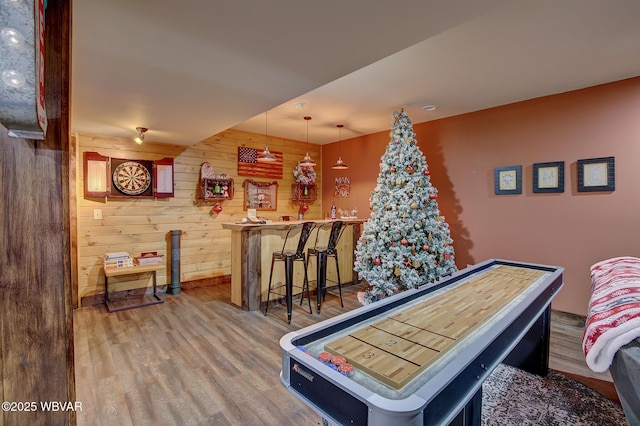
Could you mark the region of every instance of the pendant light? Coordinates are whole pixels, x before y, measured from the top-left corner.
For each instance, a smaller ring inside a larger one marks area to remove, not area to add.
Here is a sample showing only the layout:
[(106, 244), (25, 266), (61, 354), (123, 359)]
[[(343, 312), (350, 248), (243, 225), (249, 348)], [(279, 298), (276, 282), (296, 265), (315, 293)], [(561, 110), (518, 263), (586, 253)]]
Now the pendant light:
[(341, 131), (344, 126), (341, 123), (336, 126), (339, 130), (339, 158), (337, 162), (332, 166), (332, 169), (337, 170), (343, 170), (348, 169), (348, 167), (343, 161), (341, 157)]
[(311, 120), (311, 116), (305, 116), (304, 119), (307, 123), (307, 149), (305, 157), (300, 161), (300, 165), (310, 167), (316, 166), (316, 162), (310, 158), (309, 151), (308, 146), (309, 148), (308, 133), (308, 128), (309, 120)]
[(277, 160), (275, 156), (269, 152), (268, 143), (268, 133), (267, 129), (268, 119), (268, 110), (265, 113), (265, 149), (262, 153), (257, 156), (257, 162), (262, 163), (271, 163)]

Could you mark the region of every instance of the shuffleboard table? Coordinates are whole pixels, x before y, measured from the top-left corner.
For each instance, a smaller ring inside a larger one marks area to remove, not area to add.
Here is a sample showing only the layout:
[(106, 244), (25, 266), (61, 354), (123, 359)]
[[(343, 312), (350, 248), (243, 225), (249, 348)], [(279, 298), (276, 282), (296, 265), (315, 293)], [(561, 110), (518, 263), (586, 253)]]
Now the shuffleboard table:
[[(401, 293), (283, 336), (280, 342), (282, 353), (281, 382), (330, 424), (359, 425), (415, 425), (480, 424), (483, 382), (498, 364), (502, 362), (542, 376), (548, 374), (548, 367), (551, 301), (563, 285), (563, 268), (559, 267), (492, 259), (457, 272), (448, 278)], [(355, 367), (355, 372), (347, 376), (317, 358), (323, 352), (334, 357), (339, 356)]]

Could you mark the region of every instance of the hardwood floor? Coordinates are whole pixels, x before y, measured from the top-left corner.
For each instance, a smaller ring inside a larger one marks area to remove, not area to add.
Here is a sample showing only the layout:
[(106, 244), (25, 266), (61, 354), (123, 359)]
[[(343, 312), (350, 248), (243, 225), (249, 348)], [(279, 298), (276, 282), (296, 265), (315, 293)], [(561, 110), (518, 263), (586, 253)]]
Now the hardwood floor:
[[(328, 295), (320, 314), (309, 314), (306, 306), (295, 305), (291, 325), (286, 324), (286, 308), (281, 305), (270, 308), (267, 318), (259, 311), (243, 311), (230, 304), (230, 289), (227, 284), (181, 291), (179, 296), (166, 295), (164, 304), (108, 314), (103, 306), (84, 307), (74, 312), (76, 383), (77, 400), (82, 402), (83, 409), (78, 414), (78, 425), (201, 425), (206, 424), (229, 425), (282, 425), (286, 424), (321, 425), (321, 418), (285, 389), (279, 378), (281, 354), (278, 341), (284, 334), (358, 307), (355, 294), (361, 287), (353, 286), (343, 288), (345, 308), (341, 308), (337, 297)], [(595, 375), (587, 368), (580, 348), (581, 328), (565, 317), (554, 314), (551, 341), (551, 368), (602, 382), (605, 386), (612, 387), (610, 375)]]

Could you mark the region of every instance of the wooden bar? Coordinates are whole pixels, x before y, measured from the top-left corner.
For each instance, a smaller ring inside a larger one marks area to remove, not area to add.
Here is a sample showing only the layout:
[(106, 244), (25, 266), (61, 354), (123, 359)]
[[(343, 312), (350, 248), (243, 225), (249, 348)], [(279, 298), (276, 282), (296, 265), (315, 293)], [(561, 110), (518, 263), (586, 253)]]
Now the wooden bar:
[[(222, 228), (231, 230), (232, 275), (231, 280), (231, 302), (235, 305), (247, 310), (260, 310), (267, 297), (272, 252), (282, 249), (285, 236), (289, 228), (304, 221), (284, 221), (264, 224), (240, 223), (222, 223)], [(357, 277), (353, 269), (355, 243), (360, 234), (360, 226), (366, 219), (341, 219), (346, 227), (338, 245), (340, 271), (342, 284), (348, 284), (356, 281)], [(284, 283), (284, 268), (280, 265), (276, 265), (273, 275), (273, 284)], [(308, 265), (309, 280), (316, 280), (316, 269), (315, 260)], [(303, 269), (298, 267), (294, 269), (294, 282), (300, 282), (303, 278)], [(307, 244), (306, 248), (313, 246), (316, 238), (315, 229)], [(329, 268), (327, 278), (336, 281), (334, 268)], [(293, 236), (288, 243), (293, 248), (297, 243), (297, 236)], [(332, 221), (330, 220), (310, 220), (318, 225)], [(322, 231), (328, 233), (330, 227)]]

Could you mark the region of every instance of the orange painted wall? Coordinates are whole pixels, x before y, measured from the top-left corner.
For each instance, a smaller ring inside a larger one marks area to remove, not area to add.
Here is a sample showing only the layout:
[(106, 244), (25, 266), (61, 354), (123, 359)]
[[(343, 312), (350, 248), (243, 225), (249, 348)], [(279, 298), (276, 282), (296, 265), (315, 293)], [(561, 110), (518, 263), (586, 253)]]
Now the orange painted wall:
[[(451, 227), (458, 268), (492, 258), (557, 265), (565, 268), (565, 286), (553, 302), (554, 309), (586, 316), (590, 294), (590, 265), (606, 258), (627, 255), (640, 257), (640, 244), (636, 238), (640, 206), (640, 77), (531, 100), (449, 118), (414, 125), (418, 141), (430, 167), (433, 185), (439, 190), (439, 208)], [(330, 168), (338, 155), (338, 143), (323, 146), (323, 211), (327, 212), (335, 197), (333, 192), (335, 176), (351, 177), (351, 197), (337, 199), (338, 208), (359, 207), (360, 217), (368, 217), (368, 195), (375, 186), (381, 157), (389, 140), (388, 131), (342, 141), (342, 157), (351, 169), (336, 172)], [(577, 193), (577, 159), (615, 156), (616, 188), (614, 192)], [(534, 194), (532, 190), (532, 163), (565, 160), (565, 193)], [(519, 195), (495, 195), (493, 181), (494, 167), (523, 165), (523, 193)]]

